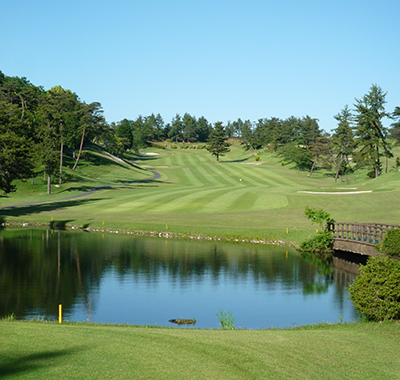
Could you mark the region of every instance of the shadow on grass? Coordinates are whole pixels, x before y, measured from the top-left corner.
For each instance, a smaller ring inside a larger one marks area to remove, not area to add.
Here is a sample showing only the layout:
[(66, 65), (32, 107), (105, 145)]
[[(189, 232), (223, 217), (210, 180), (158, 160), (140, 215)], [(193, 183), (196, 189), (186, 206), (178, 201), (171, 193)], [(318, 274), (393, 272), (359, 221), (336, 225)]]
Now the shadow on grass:
[(89, 186), (79, 186), (71, 187), (60, 192), (77, 191), (82, 191), (82, 193), (67, 199), (71, 199), (80, 197), (92, 194), (97, 191), (104, 189), (111, 189), (115, 186), (123, 184), (128, 185), (146, 183), (154, 182), (162, 176), (156, 171), (151, 171), (154, 177), (140, 180), (133, 180), (135, 181), (127, 180), (117, 180), (116, 183), (103, 185), (93, 188)]
[(5, 216), (11, 216), (18, 217), (31, 214), (52, 211), (57, 209), (77, 206), (81, 205), (85, 203), (94, 202), (99, 200), (103, 200), (105, 198), (95, 198), (97, 199), (79, 200), (73, 200), (49, 202), (45, 203), (35, 204), (29, 204), (21, 206), (14, 206), (0, 209), (2, 219)]
[[(104, 185), (89, 189), (91, 187), (84, 186), (71, 188), (75, 190), (80, 189), (82, 193), (66, 198), (55, 201), (48, 201), (34, 202), (21, 205), (0, 208), (1, 215), (12, 216), (20, 216), (28, 214), (54, 210), (60, 208), (75, 206), (79, 205), (81, 203), (71, 204), (69, 201), (75, 200), (86, 196), (91, 195), (100, 190), (107, 189), (115, 190), (113, 186), (119, 186), (119, 184), (111, 184), (107, 185)], [(153, 182), (161, 177), (159, 173), (155, 171), (150, 171), (155, 175), (151, 178), (133, 181), (120, 181), (126, 185), (148, 183)], [(92, 202), (100, 199), (93, 199), (87, 200)], [(29, 210), (29, 212), (24, 212), (24, 210)], [(68, 189), (64, 190), (68, 192)]]
[(251, 156), (246, 158), (234, 160), (221, 160), (221, 162), (231, 162), (229, 163), (238, 162), (242, 162), (247, 161), (254, 156)]
[(44, 367), (57, 365), (56, 359), (64, 356), (71, 355), (79, 351), (83, 350), (82, 346), (81, 348), (66, 349), (62, 350), (46, 351), (38, 353), (26, 355), (21, 355), (15, 358), (3, 359), (0, 365), (0, 378), (4, 378), (12, 376), (17, 376), (27, 372), (37, 371)]

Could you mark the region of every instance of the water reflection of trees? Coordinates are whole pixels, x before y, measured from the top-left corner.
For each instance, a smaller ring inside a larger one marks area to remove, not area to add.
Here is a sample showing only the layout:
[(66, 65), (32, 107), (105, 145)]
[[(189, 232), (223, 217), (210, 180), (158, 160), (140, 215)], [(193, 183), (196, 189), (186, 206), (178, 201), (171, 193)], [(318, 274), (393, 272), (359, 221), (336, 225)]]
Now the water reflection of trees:
[(142, 281), (154, 284), (166, 276), (174, 286), (192, 281), (200, 283), (211, 277), (214, 284), (226, 278), (238, 282), (251, 279), (258, 286), (273, 288), (280, 286), (283, 290), (302, 288), (304, 295), (325, 292), (334, 280), (333, 274), (324, 273), (324, 269), (314, 263), (309, 263), (294, 252), (287, 252), (284, 248), (247, 245), (242, 245), (201, 242), (164, 241), (160, 239), (147, 239), (123, 236), (93, 234), (80, 232), (40, 230), (1, 231), (0, 240), (0, 317), (14, 312), (19, 318), (35, 312), (46, 315), (54, 315), (58, 304), (62, 303), (65, 310), (72, 309), (78, 300), (85, 302), (87, 293), (95, 293), (100, 286), (103, 277), (111, 271), (122, 280), (127, 276), (134, 281)]

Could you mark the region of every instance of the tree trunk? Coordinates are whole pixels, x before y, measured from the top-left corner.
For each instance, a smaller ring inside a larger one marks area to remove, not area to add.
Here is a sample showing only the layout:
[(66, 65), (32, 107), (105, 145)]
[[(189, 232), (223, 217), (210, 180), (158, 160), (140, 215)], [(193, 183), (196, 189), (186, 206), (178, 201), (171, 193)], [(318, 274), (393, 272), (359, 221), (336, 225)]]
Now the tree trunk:
[(81, 141), (80, 148), (77, 159), (76, 160), (74, 167), (73, 166), (72, 170), (76, 170), (74, 169), (76, 168), (79, 161), (83, 146), (84, 139), (86, 127), (86, 123), (85, 126), (83, 130), (82, 137)]
[(51, 194), (51, 176), (52, 175), (48, 174), (47, 187), (47, 194), (51, 195), (49, 194)]
[(310, 173), (309, 176), (310, 178), (312, 174), (318, 160), (318, 158), (317, 156), (314, 160)]
[[(337, 178), (338, 178), (342, 162), (343, 162), (343, 158), (342, 156), (338, 165), (335, 160), (336, 170), (335, 183), (337, 182)], [(342, 177), (340, 174), (340, 176), (342, 182)]]
[(379, 145), (377, 145), (376, 148), (377, 153), (377, 157), (375, 171), (375, 178), (379, 177), (380, 173), (380, 166), (379, 149)]

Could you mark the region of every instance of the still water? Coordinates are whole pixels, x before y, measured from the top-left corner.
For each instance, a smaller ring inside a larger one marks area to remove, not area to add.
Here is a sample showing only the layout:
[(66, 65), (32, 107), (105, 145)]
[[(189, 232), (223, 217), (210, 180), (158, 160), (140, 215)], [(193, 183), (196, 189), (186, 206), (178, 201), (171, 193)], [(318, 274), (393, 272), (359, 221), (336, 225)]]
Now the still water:
[(168, 319), (196, 318), (196, 328), (219, 328), (219, 322), (216, 314), (221, 310), (231, 312), (235, 319), (236, 328), (258, 329), (273, 327), (282, 328), (315, 323), (359, 320), (357, 314), (349, 299), (347, 288), (356, 275), (302, 257), (295, 251), (280, 247), (225, 243), (167, 240), (112, 234), (48, 230), (13, 229), (0, 231), (0, 318), (13, 313), (19, 318), (41, 317), (56, 318), (59, 304), (63, 304), (64, 318), (73, 321), (87, 321), (103, 323), (121, 323), (145, 325), (173, 326)]

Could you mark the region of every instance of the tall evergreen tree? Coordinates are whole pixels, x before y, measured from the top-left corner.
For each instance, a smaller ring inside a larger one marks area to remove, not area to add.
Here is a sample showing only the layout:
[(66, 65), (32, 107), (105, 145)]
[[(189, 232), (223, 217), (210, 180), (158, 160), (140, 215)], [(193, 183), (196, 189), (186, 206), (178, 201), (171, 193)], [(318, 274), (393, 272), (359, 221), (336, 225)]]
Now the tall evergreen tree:
[(210, 135), (206, 149), (213, 155), (217, 157), (217, 162), (219, 162), (219, 157), (230, 151), (229, 146), (231, 145), (226, 141), (227, 139), (226, 132), (221, 122), (216, 122), (212, 131)]
[(196, 131), (196, 135), (197, 141), (202, 142), (206, 142), (208, 139), (212, 130), (212, 127), (205, 117), (201, 116), (197, 121)]
[(170, 128), (168, 133), (168, 137), (172, 138), (170, 139), (175, 139), (176, 142), (178, 142), (178, 139), (181, 140), (183, 139), (183, 125), (181, 116), (179, 114), (175, 114), (177, 115), (172, 119)]
[(386, 93), (380, 87), (375, 84), (371, 86), (369, 93), (365, 95), (362, 99), (356, 99), (355, 107), (356, 113), (355, 117), (356, 125), (356, 135), (360, 149), (358, 160), (359, 163), (367, 163), (371, 168), (371, 176), (377, 177), (381, 174), (382, 168), (381, 158), (384, 154), (388, 157), (391, 153), (387, 140), (388, 130), (382, 125), (382, 120), (391, 116), (386, 112), (385, 107), (386, 99), (385, 101)]
[(352, 115), (347, 105), (346, 105), (342, 111), (333, 117), (338, 121), (338, 126), (333, 132), (331, 139), (331, 157), (336, 171), (335, 178), (336, 183), (339, 176), (345, 175), (346, 181), (348, 181), (347, 175), (350, 170), (350, 156), (353, 155), (356, 146), (356, 142), (354, 138), (354, 133), (352, 125)]
[(396, 106), (394, 112), (393, 111), (392, 116), (395, 120), (396, 119), (398, 120), (391, 124), (392, 128), (390, 132), (391, 136), (391, 138), (395, 140), (396, 145), (400, 145), (400, 107), (398, 106)]
[(185, 113), (183, 117), (182, 123), (183, 127), (183, 137), (188, 143), (195, 140), (197, 124), (196, 118), (187, 113)]

